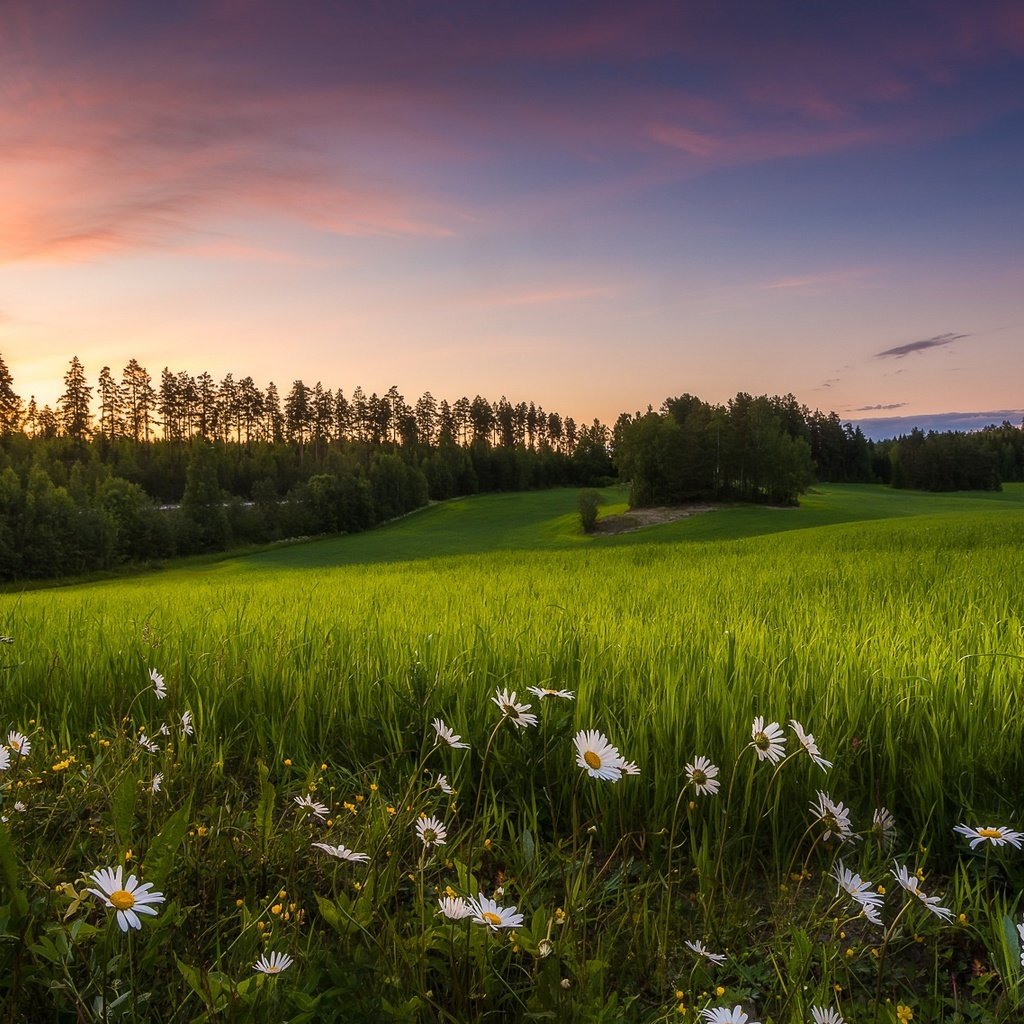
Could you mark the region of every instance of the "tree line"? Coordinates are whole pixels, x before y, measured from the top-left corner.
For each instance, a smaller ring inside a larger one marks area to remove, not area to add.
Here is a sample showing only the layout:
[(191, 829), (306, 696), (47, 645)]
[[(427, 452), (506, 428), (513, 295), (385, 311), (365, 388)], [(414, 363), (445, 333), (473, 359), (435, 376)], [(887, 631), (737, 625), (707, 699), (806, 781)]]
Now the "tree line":
[(532, 403), (461, 398), (451, 403), (426, 394), (410, 405), (395, 387), (382, 396), (294, 382), (282, 402), (273, 383), (260, 390), (248, 376), (238, 381), (230, 374), (215, 385), (209, 374), (162, 373), (159, 388), (137, 360), (131, 360), (117, 379), (105, 366), (94, 389), (79, 359), (72, 358), (55, 409), (20, 399), (6, 364), (0, 356), (0, 579), (44, 578), (109, 569), (125, 562), (149, 561), (301, 536), (363, 530), (434, 501), (484, 491), (603, 484), (613, 477), (608, 430), (596, 420), (588, 427)]

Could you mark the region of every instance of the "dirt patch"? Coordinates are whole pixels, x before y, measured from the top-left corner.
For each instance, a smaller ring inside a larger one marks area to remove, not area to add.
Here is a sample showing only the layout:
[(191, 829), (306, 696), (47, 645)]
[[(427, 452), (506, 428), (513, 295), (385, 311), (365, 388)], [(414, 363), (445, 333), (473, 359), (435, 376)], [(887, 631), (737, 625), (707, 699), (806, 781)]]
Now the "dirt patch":
[(676, 521), (700, 514), (713, 511), (722, 506), (696, 503), (690, 505), (665, 507), (635, 508), (621, 515), (608, 517), (598, 521), (594, 533), (601, 535), (613, 535), (633, 532), (648, 527)]

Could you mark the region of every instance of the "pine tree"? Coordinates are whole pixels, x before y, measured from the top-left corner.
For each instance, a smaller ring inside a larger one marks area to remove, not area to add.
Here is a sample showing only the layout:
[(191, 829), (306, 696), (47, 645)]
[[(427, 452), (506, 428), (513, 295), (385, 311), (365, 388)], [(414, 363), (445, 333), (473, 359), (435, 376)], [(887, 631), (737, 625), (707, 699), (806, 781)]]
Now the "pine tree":
[(92, 389), (86, 383), (84, 368), (75, 355), (64, 378), (65, 390), (58, 400), (59, 423), (66, 435), (83, 442), (88, 436), (91, 417), (90, 408)]
[(18, 429), (22, 418), (22, 399), (13, 391), (13, 379), (1, 355), (0, 357), (0, 435), (6, 435), (12, 433)]

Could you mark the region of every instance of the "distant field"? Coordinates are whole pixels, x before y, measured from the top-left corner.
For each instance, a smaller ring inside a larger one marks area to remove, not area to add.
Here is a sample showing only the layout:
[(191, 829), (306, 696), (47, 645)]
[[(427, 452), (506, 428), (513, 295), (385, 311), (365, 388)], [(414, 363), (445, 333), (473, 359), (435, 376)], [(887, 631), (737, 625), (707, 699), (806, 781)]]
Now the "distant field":
[[(918, 940), (947, 950), (938, 922), (918, 921), (899, 941), (909, 960), (881, 977), (876, 937), (862, 936), (852, 953), (821, 938), (838, 920), (830, 871), (837, 856), (856, 857), (865, 877), (888, 878), (893, 854), (943, 879), (946, 899), (964, 911), (957, 956), (1013, 965), (1019, 957), (1012, 918), (1018, 868), (958, 867), (964, 846), (951, 832), (957, 822), (1024, 824), (1024, 590), (1024, 485), (996, 494), (930, 496), (854, 486), (819, 486), (798, 509), (728, 508), (627, 535), (587, 538), (578, 532), (575, 491), (480, 496), (437, 505), (368, 534), (318, 541), (130, 579), (0, 596), (0, 666), (6, 722), (31, 734), (37, 764), (1, 779), (7, 816), (17, 794), (30, 796), (28, 810), (12, 817), (19, 871), (36, 885), (40, 921), (97, 911), (58, 901), (56, 885), (142, 849), (146, 876), (181, 893), (157, 924), (185, 966), (176, 971), (153, 952), (144, 969), (169, 1012), (159, 1020), (250, 1019), (195, 1015), (216, 1005), (205, 970), (243, 972), (260, 948), (289, 948), (307, 965), (293, 1015), (251, 1019), (346, 1020), (345, 1006), (409, 1005), (389, 1020), (475, 1020), (485, 990), (499, 1019), (527, 1019), (526, 1008), (567, 1020), (677, 1020), (675, 989), (705, 1000), (719, 982), (734, 998), (776, 1008), (762, 1021), (806, 1021), (806, 1006), (843, 988), (864, 1012), (849, 1019), (892, 1022), (889, 996), (926, 1008), (916, 1019), (941, 1021), (954, 960), (920, 962)], [(516, 935), (533, 960), (518, 961), (504, 937), (454, 943), (435, 913), (436, 895), (453, 883), (466, 896), (499, 888), (534, 915)], [(572, 737), (579, 729), (601, 729), (641, 773), (612, 785), (587, 778), (577, 766)], [(809, 807), (819, 789), (844, 802), (865, 842), (836, 850), (819, 840)], [(793, 759), (778, 773), (754, 760), (750, 726), (756, 715), (783, 725)], [(698, 974), (681, 940), (697, 935), (736, 952), (722, 973)], [(490, 700), (498, 688), (514, 689), (542, 718), (538, 728), (513, 729)], [(695, 801), (683, 767), (699, 754), (721, 767), (722, 793)], [(373, 864), (325, 868), (309, 844), (318, 834), (363, 851)], [(443, 815), (450, 843), (427, 858), (412, 829), (423, 812)], [(997, 1015), (1024, 995), (1010, 969), (978, 998)], [(820, 893), (798, 911), (763, 902), (795, 878)], [(796, 745), (788, 720), (799, 719), (834, 766), (825, 774)], [(899, 825), (894, 847), (871, 846), (872, 813), (885, 805)], [(442, 717), (473, 749), (438, 749), (431, 721)], [(319, 912), (285, 927), (278, 888)], [(300, 795), (326, 799), (332, 824), (320, 824), (295, 810)], [(573, 691), (576, 700), (531, 697), (528, 686)], [(49, 947), (40, 952), (40, 992), (51, 993)], [(174, 722), (189, 709), (196, 736), (176, 738)], [(624, 511), (624, 492), (608, 490), (602, 514)], [(152, 693), (150, 669), (166, 677), (166, 702)], [(642, 1002), (628, 1014), (608, 998), (629, 993)], [(553, 934), (558, 943), (550, 961), (537, 951)], [(137, 744), (138, 734), (159, 741), (153, 755)], [(459, 794), (442, 797), (437, 770)], [(455, 1016), (429, 1004), (434, 991)], [(183, 851), (172, 863), (169, 832)]]

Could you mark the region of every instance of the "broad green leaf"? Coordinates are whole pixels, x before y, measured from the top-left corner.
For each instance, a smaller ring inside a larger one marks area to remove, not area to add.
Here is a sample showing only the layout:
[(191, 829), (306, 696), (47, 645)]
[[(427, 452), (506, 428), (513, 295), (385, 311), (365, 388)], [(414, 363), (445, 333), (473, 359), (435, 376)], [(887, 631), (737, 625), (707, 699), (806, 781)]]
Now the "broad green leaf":
[(145, 874), (146, 881), (151, 882), (157, 887), (163, 884), (172, 869), (174, 857), (187, 830), (191, 814), (191, 799), (166, 820), (160, 831), (151, 841), (144, 860)]

